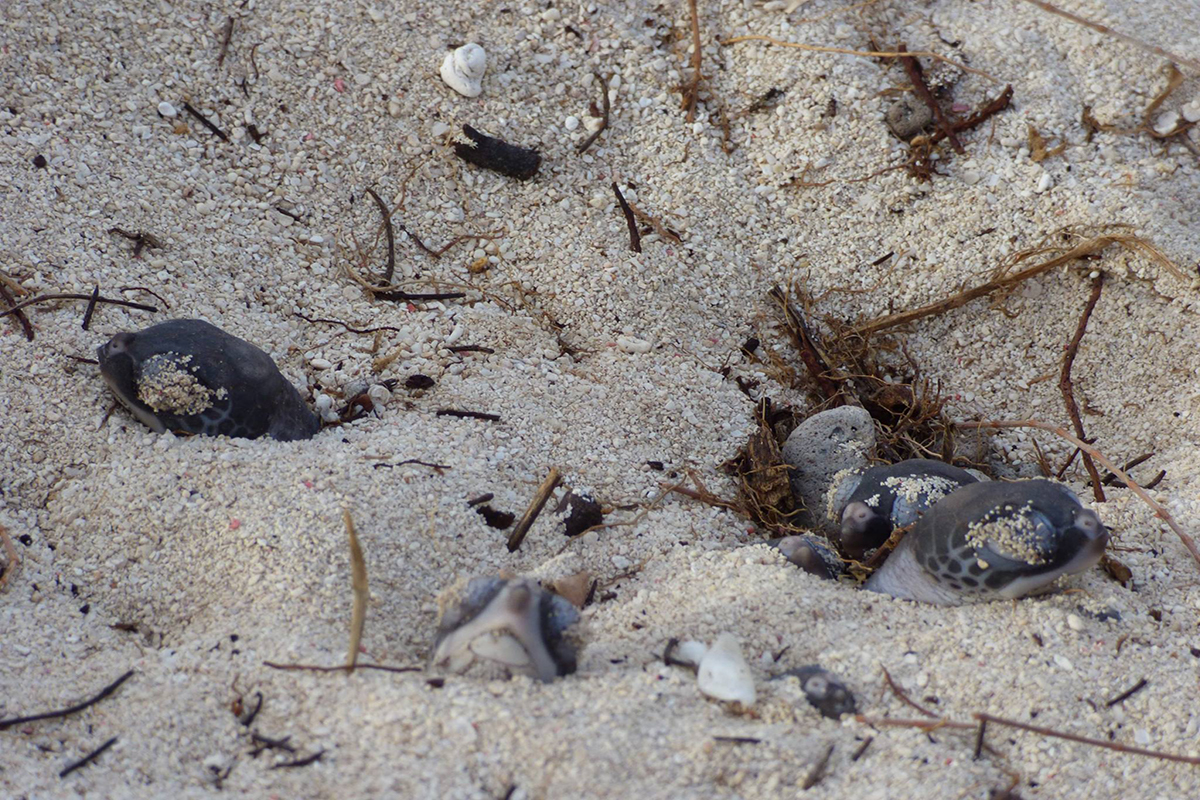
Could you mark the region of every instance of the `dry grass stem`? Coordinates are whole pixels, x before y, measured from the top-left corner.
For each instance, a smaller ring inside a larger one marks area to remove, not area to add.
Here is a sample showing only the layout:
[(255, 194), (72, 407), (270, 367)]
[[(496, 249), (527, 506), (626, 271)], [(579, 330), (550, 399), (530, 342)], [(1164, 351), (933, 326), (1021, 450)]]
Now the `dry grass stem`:
[(901, 52), (897, 51), (867, 51), (790, 42), (763, 35), (743, 35), (723, 40), (718, 42), (723, 46), (749, 41), (761, 41), (774, 45), (808, 51), (850, 55), (862, 57), (877, 58), (926, 57), (946, 63), (970, 73), (979, 75), (997, 83), (999, 79), (982, 70), (973, 68), (937, 53), (930, 51)]
[(1176, 63), (1185, 65), (1200, 73), (1200, 61), (1176, 54), (1159, 47), (1067, 11), (1042, 0), (1025, 0), (1025, 1), (1047, 12), (1061, 17), (1075, 23), (1120, 40), (1147, 52), (1153, 53)]
[[(993, 279), (981, 285), (964, 291), (951, 297), (910, 310), (880, 317), (856, 328), (856, 333), (865, 336), (958, 308), (974, 300), (1012, 287), (1054, 268), (1083, 257), (1095, 254), (1113, 244), (1118, 244), (1129, 250), (1149, 256), (1156, 263), (1177, 277), (1187, 280), (1180, 269), (1159, 250), (1148, 242), (1133, 234), (1112, 232), (1091, 237), (1062, 252), (1063, 247), (1043, 245), (1016, 253), (1004, 262), (997, 270)], [(1032, 257), (1058, 251), (1058, 255), (1014, 273), (1009, 271), (1018, 264)]]
[(366, 609), (369, 597), (367, 572), (364, 557), (349, 510), (343, 508), (343, 518), (349, 540), (352, 590), (353, 594), (353, 607), (350, 634), (350, 641), (346, 667), (347, 673), (352, 673), (355, 668), (364, 629)]

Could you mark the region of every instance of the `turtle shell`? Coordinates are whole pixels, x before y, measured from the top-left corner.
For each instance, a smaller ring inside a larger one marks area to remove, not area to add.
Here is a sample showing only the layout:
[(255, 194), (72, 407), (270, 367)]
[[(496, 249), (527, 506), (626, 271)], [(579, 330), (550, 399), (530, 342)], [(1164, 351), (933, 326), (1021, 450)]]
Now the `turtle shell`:
[(117, 396), (142, 422), (158, 432), (169, 430), (195, 434), (255, 438), (265, 435), (283, 441), (311, 438), (320, 429), (320, 421), (304, 402), (296, 388), (282, 375), (269, 355), (257, 347), (206, 322), (190, 318), (167, 321), (136, 332), (118, 333), (97, 350), (102, 376)]

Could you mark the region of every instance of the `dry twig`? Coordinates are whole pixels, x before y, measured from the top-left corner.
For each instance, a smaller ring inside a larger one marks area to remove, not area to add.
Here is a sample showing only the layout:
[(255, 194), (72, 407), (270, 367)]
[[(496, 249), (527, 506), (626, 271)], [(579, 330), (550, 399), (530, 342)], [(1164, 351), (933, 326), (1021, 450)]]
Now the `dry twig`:
[(697, 5), (697, 0), (688, 0), (690, 16), (693, 52), (691, 58), (692, 76), (690, 82), (683, 87), (681, 108), (687, 112), (686, 121), (690, 123), (694, 121), (695, 109), (698, 100), (699, 88), (702, 79), (701, 66), (702, 52), (699, 25), (699, 17)]
[(603, 131), (607, 129), (610, 120), (611, 104), (607, 80), (598, 72), (593, 73), (602, 90), (602, 118), (601, 123), (595, 131), (577, 147), (577, 153), (581, 155), (586, 152), (599, 137)]
[(1160, 47), (1148, 43), (1100, 24), (1066, 11), (1043, 0), (1024, 0), (1045, 11), (1101, 33), (1118, 39), (1134, 46), (1144, 51), (1150, 52), (1177, 63), (1186, 65), (1200, 73), (1200, 61), (1175, 54)]
[(528, 531), (540, 513), (561, 479), (558, 469), (552, 467), (535, 494), (529, 506), (508, 538), (507, 545), (509, 552), (514, 552), (519, 548)]
[(973, 68), (937, 53), (930, 51), (901, 52), (897, 51), (865, 51), (834, 47), (811, 45), (781, 40), (761, 35), (742, 35), (718, 42), (723, 46), (749, 41), (761, 41), (778, 46), (799, 49), (812, 52), (820, 52), (877, 58), (922, 57), (931, 58), (954, 66), (959, 69), (981, 76), (998, 83), (999, 79), (981, 70)]
[[(1103, 273), (1099, 273), (1093, 281), (1091, 294), (1082, 314), (1074, 335), (1065, 351), (1060, 374), (1059, 386), (1063, 396), (1068, 415), (1079, 439), (1086, 440), (1086, 436), (1075, 397), (1071, 377), (1071, 369), (1091, 315), (1100, 298), (1104, 279)], [(1082, 459), (1092, 482), (1093, 493), (1097, 502), (1105, 502), (1105, 496), (1099, 474), (1090, 455), (1083, 453)]]
[(1031, 257), (1062, 248), (1040, 247), (1018, 253), (1008, 259), (997, 272), (997, 277), (983, 284), (947, 298), (912, 310), (886, 315), (859, 326), (855, 333), (865, 336), (958, 308), (976, 299), (1013, 286), (1063, 264), (1097, 253), (1113, 244), (1118, 244), (1130, 250), (1145, 253), (1178, 277), (1183, 278), (1182, 272), (1159, 251), (1147, 242), (1134, 235), (1125, 233), (1106, 233), (1089, 238), (1060, 254), (1018, 272), (1009, 274), (1011, 267)]
[(353, 595), (353, 607), (350, 634), (350, 642), (346, 667), (348, 674), (354, 671), (364, 628), (367, 603), (369, 598), (367, 573), (364, 556), (357, 537), (355, 527), (348, 509), (343, 509), (343, 518), (347, 533), (350, 551), (351, 580)]

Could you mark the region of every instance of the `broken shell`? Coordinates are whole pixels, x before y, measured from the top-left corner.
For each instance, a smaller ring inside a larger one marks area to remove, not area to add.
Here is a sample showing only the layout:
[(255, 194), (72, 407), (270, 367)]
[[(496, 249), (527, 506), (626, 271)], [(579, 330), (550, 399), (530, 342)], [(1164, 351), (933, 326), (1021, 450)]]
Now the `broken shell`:
[(736, 638), (731, 633), (721, 633), (699, 662), (697, 679), (700, 692), (715, 699), (739, 703), (744, 707), (752, 706), (757, 698), (753, 677)]
[(565, 636), (566, 630), (579, 621), (579, 614), (569, 601), (543, 589), (534, 581), (526, 579), (475, 578), (466, 583), (460, 582), (447, 591), (439, 601), (443, 608), (431, 663), (435, 667), (444, 667), (455, 673), (465, 673), (477, 659), (490, 663), (506, 674), (530, 674), (545, 682), (576, 670), (575, 646)]
[(444, 82), (461, 95), (472, 98), (480, 95), (482, 91), (482, 78), (486, 70), (486, 51), (477, 43), (468, 43), (447, 54), (441, 66), (440, 73)]

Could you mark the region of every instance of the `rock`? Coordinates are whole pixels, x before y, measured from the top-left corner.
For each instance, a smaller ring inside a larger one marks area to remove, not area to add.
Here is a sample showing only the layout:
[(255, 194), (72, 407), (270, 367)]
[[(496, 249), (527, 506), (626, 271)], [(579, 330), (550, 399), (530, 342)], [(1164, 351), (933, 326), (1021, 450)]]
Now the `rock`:
[(719, 700), (739, 703), (744, 707), (752, 706), (757, 698), (753, 677), (736, 638), (731, 633), (721, 633), (699, 662), (697, 679), (700, 691), (708, 696)]
[(860, 407), (844, 406), (817, 413), (802, 422), (789, 436), (782, 449), (783, 459), (792, 469), (791, 482), (793, 494), (804, 506), (795, 523), (801, 526), (833, 532), (840, 530), (837, 521), (826, 517), (827, 492), (838, 473), (847, 470), (859, 471), (865, 469), (875, 444), (875, 428), (869, 413)]
[(446, 55), (441, 66), (440, 73), (444, 82), (461, 95), (472, 98), (480, 95), (482, 91), (482, 78), (486, 69), (486, 51), (477, 43), (468, 43)]
[(157, 109), (159, 114), (164, 117), (171, 118), (175, 117), (177, 114), (177, 109), (170, 103), (166, 101), (162, 101), (158, 105)]
[(856, 700), (852, 692), (839, 677), (819, 665), (814, 664), (800, 667), (784, 673), (777, 678), (797, 677), (808, 702), (824, 716), (831, 719), (839, 719), (842, 715), (856, 712)]

